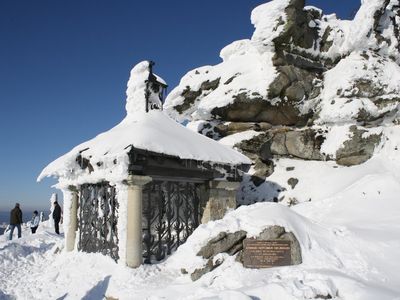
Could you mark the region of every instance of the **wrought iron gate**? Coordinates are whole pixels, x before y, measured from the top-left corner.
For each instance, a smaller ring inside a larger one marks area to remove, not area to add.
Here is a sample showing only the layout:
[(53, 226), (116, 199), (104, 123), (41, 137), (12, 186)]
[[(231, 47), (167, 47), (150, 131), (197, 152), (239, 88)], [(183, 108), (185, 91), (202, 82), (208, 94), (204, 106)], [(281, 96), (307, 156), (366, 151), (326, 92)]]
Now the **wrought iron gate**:
[(179, 246), (185, 242), (188, 237), (194, 230), (199, 225), (202, 213), (201, 211), (199, 189), (202, 184), (190, 182), (153, 181), (145, 186), (143, 196), (143, 245), (144, 251), (143, 255), (145, 263), (149, 263), (162, 260)]
[(81, 186), (80, 194), (79, 213), (79, 235), (78, 250), (90, 253), (95, 252), (99, 252), (105, 255), (110, 255), (116, 262), (118, 259), (118, 244), (117, 219), (118, 201), (117, 203), (115, 188), (105, 182), (96, 184), (85, 184)]

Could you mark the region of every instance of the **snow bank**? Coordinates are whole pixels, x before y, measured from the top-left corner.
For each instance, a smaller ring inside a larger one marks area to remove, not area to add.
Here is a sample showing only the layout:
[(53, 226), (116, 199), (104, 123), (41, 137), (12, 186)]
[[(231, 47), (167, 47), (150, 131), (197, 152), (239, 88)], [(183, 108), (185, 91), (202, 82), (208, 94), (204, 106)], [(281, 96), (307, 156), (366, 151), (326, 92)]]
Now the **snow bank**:
[[(200, 225), (188, 239), (186, 243), (179, 248), (176, 253), (169, 258), (166, 264), (168, 267), (179, 269), (184, 268), (191, 273), (197, 268), (202, 267), (206, 261), (196, 255), (199, 251), (208, 241), (217, 236), (219, 232), (229, 232), (233, 233), (237, 231), (243, 230), (247, 232), (247, 237), (255, 237), (267, 227), (273, 225), (279, 225), (285, 227), (289, 232), (293, 232), (299, 240), (303, 251), (307, 251), (310, 243), (309, 236), (313, 226), (309, 221), (296, 213), (286, 206), (273, 203), (259, 203), (249, 206), (242, 206), (227, 215), (221, 220), (209, 222), (205, 224)], [(303, 257), (307, 257), (307, 253), (303, 253)]]
[[(62, 245), (60, 238), (45, 231), (40, 231), (37, 235), (10, 242), (0, 242), (0, 273), (0, 289), (4, 294), (23, 299), (28, 298), (53, 299), (61, 297), (68, 299), (84, 298), (97, 299), (106, 296), (121, 299), (223, 299), (229, 296), (247, 299), (312, 299), (330, 296), (334, 299), (373, 300), (394, 300), (399, 294), (400, 281), (397, 275), (400, 264), (398, 259), (400, 226), (397, 221), (400, 217), (400, 206), (396, 198), (400, 191), (398, 179), (378, 174), (362, 178), (347, 186), (342, 192), (324, 200), (304, 203), (292, 209), (279, 204), (263, 203), (240, 208), (226, 215), (224, 219), (201, 225), (177, 251), (163, 263), (131, 269), (113, 262), (111, 258), (96, 254), (74, 252), (61, 254), (55, 250)], [(203, 265), (205, 260), (196, 256), (198, 250), (221, 231), (233, 232), (242, 229), (255, 236), (265, 227), (274, 224), (284, 226), (298, 237), (302, 248), (303, 264), (295, 266), (266, 269), (246, 269), (232, 257), (222, 255), (225, 260), (223, 264), (193, 283), (188, 276), (181, 273), (181, 267), (190, 270)], [(362, 198), (358, 192), (360, 188), (367, 194)], [(377, 197), (377, 184), (382, 194)]]

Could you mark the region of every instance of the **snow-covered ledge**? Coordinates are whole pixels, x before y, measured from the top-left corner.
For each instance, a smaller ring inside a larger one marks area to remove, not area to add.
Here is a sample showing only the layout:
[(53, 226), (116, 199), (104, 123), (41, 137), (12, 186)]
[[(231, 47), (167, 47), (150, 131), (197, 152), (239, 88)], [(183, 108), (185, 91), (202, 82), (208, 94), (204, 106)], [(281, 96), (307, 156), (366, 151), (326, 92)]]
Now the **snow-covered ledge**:
[(126, 242), (126, 265), (133, 268), (139, 267), (143, 263), (142, 238), (142, 193), (144, 185), (152, 181), (152, 178), (148, 176), (129, 175), (127, 181), (128, 186), (127, 193), (127, 219)]
[(236, 209), (237, 204), (236, 199), (236, 192), (240, 185), (240, 182), (216, 181), (210, 181), (209, 189), (209, 198), (207, 202), (203, 213), (202, 220), (201, 220), (203, 224), (214, 220), (222, 219), (226, 212), (233, 209)]

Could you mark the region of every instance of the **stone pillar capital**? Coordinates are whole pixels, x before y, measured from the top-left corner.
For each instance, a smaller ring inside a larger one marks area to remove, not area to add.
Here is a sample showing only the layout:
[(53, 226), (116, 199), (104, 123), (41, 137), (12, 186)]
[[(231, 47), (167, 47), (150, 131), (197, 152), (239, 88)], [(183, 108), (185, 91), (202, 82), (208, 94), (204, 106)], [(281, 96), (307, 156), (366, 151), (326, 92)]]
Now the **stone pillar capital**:
[(221, 181), (213, 180), (214, 181), (210, 181), (209, 184), (210, 189), (222, 189), (230, 191), (234, 191), (238, 189), (240, 186), (240, 182)]
[(149, 176), (131, 175), (129, 175), (126, 180), (125, 182), (128, 186), (133, 187), (142, 187), (146, 184), (152, 181), (152, 178)]
[(77, 193), (78, 192), (78, 188), (77, 187), (73, 185), (69, 185), (68, 188), (69, 191), (73, 193)]

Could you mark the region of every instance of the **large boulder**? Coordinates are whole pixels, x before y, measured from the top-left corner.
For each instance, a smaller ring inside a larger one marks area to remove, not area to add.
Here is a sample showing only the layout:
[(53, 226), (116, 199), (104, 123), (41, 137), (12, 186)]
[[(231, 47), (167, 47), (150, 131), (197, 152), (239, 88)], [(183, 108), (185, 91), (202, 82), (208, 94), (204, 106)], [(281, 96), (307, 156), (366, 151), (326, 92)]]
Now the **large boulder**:
[(285, 146), (288, 154), (295, 157), (308, 160), (322, 160), (325, 158), (321, 155), (320, 150), (321, 145), (324, 139), (322, 135), (317, 135), (316, 131), (312, 129), (305, 129), (307, 130), (295, 131), (290, 131), (286, 133), (285, 138)]
[(207, 259), (207, 263), (201, 268), (196, 269), (191, 275), (191, 278), (194, 282), (207, 273), (213, 270), (221, 264), (222, 264), (223, 260), (214, 258), (221, 253), (226, 253), (230, 255), (234, 255), (243, 249), (242, 241), (246, 238), (247, 233), (243, 230), (232, 233), (220, 232), (216, 237), (212, 239), (204, 246), (200, 250), (197, 255)]
[[(297, 107), (286, 101), (281, 101), (273, 104), (256, 94), (254, 95), (248, 95), (248, 93), (240, 93), (240, 94), (233, 96), (233, 101), (226, 106), (213, 108), (211, 112), (212, 118), (220, 119), (224, 121), (241, 122), (265, 122), (274, 125), (305, 125), (310, 118), (310, 114), (302, 115)], [(299, 101), (303, 98), (301, 97)]]
[(229, 233), (223, 232), (219, 233), (216, 237), (210, 240), (205, 246), (201, 248), (197, 255), (202, 257), (208, 259), (220, 253), (226, 252), (232, 255), (236, 253), (242, 249), (238, 249), (238, 245), (240, 246), (247, 233), (244, 231), (237, 231), (239, 232)]
[(291, 128), (281, 128), (277, 129), (270, 129), (261, 134), (257, 135), (250, 139), (242, 141), (234, 146), (253, 160), (255, 172), (252, 175), (252, 181), (258, 187), (267, 177), (273, 173), (274, 169), (273, 159), (277, 157), (286, 157), (310, 160), (326, 160), (327, 158), (321, 151), (321, 146), (324, 140), (324, 136), (319, 129), (314, 129), (310, 128), (299, 130)]
[[(349, 166), (361, 164), (371, 158), (377, 145), (379, 144), (381, 140), (382, 134), (368, 134), (367, 130), (357, 128), (356, 126), (350, 126), (350, 132), (352, 133), (352, 137), (348, 140), (343, 143), (343, 147), (337, 150), (336, 155), (336, 162), (340, 165)], [(365, 132), (367, 134), (364, 136)]]

